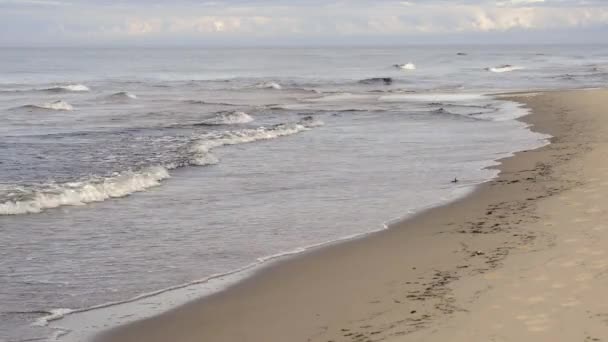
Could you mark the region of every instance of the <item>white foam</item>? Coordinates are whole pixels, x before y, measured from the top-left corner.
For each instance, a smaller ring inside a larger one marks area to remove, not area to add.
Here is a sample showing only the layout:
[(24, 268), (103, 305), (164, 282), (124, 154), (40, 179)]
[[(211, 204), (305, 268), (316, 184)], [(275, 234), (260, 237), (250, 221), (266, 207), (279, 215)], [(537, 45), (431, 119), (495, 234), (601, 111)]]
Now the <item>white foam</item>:
[(46, 326), (50, 323), (49, 322), (63, 318), (63, 317), (74, 312), (74, 310), (66, 308), (61, 308), (57, 309), (54, 309), (50, 310), (48, 315), (39, 318), (31, 325), (38, 326)]
[(79, 92), (87, 92), (91, 89), (86, 86), (81, 84), (69, 84), (69, 85), (57, 87), (68, 91)]
[(70, 84), (66, 85), (58, 86), (50, 88), (43, 90), (52, 91), (58, 91), (79, 92), (86, 92), (90, 91), (90, 88), (82, 84)]
[(191, 145), (190, 152), (192, 155), (190, 163), (198, 166), (200, 161), (206, 162), (212, 160), (216, 157), (210, 157), (210, 151), (214, 148), (223, 146), (247, 143), (262, 140), (267, 140), (290, 135), (309, 130), (310, 128), (323, 125), (323, 122), (309, 118), (293, 124), (282, 124), (270, 127), (260, 127), (256, 129), (247, 129), (236, 131), (228, 131), (220, 133), (210, 133), (203, 135)]
[(226, 112), (220, 112), (213, 118), (204, 122), (204, 124), (209, 125), (220, 125), (241, 124), (248, 123), (254, 120), (251, 116), (244, 112), (240, 111), (228, 111)]
[(264, 82), (256, 85), (257, 88), (261, 88), (274, 89), (278, 90), (282, 89), (282, 87), (279, 83), (273, 82)]
[(410, 63), (396, 65), (399, 69), (406, 70), (415, 70), (416, 68), (415, 64), (414, 64), (410, 62)]
[(0, 204), (0, 215), (13, 215), (39, 213), (44, 210), (64, 206), (77, 206), (95, 202), (100, 202), (112, 198), (124, 197), (136, 192), (140, 192), (152, 187), (158, 186), (162, 180), (169, 178), (169, 169), (190, 165), (201, 166), (216, 164), (218, 160), (211, 152), (212, 148), (272, 139), (305, 131), (324, 124), (309, 116), (297, 123), (289, 124), (282, 124), (274, 126), (206, 134), (198, 137), (188, 148), (189, 158), (184, 162), (176, 163), (163, 166), (153, 166), (136, 172), (132, 171), (123, 172), (110, 177), (80, 182), (47, 185), (42, 189), (33, 191), (27, 199), (14, 201), (10, 200)]
[(34, 191), (30, 199), (15, 201), (8, 201), (0, 204), (0, 215), (13, 215), (33, 213), (38, 213), (46, 209), (55, 208), (62, 206), (74, 206), (103, 201), (110, 198), (124, 197), (135, 192), (143, 191), (151, 187), (158, 186), (162, 180), (170, 177), (167, 169), (161, 166), (153, 166), (138, 172), (129, 171), (111, 177), (83, 182), (61, 184), (52, 186), (48, 189)]
[(52, 102), (34, 106), (39, 108), (53, 110), (67, 111), (71, 111), (74, 109), (72, 105), (67, 102), (62, 100)]
[(521, 67), (510, 65), (501, 65), (503, 66), (492, 67), (487, 69), (488, 71), (496, 73), (502, 73), (525, 69), (522, 67)]

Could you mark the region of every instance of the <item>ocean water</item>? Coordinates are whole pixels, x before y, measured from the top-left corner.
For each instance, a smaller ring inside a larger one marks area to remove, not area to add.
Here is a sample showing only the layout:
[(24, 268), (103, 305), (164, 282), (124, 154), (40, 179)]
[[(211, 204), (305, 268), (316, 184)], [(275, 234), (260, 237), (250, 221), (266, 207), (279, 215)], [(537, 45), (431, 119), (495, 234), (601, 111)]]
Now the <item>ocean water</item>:
[(77, 340), (102, 328), (155, 314), (185, 301), (218, 290), (247, 275), (266, 262), (322, 244), (383, 229), (392, 221), (464, 196), (478, 184), (497, 176), (489, 167), (513, 152), (542, 146), (548, 137), (531, 131), (515, 118), (527, 114), (527, 109), (488, 94), (513, 90), (601, 87), (608, 83), (608, 47), (589, 46), (493, 47), (452, 47), (235, 49), (0, 49), (0, 341)]

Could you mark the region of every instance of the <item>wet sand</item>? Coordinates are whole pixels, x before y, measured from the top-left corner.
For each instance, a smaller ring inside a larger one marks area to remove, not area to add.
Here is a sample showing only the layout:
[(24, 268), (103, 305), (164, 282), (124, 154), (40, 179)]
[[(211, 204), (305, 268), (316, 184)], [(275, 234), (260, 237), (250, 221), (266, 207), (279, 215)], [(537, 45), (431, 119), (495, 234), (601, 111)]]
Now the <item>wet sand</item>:
[(604, 289), (608, 288), (608, 173), (608, 90), (588, 90), (509, 95), (511, 99), (527, 104), (534, 113), (522, 119), (533, 125), (533, 129), (554, 136), (551, 144), (537, 150), (521, 152), (502, 161), (498, 178), (479, 187), (477, 191), (463, 200), (428, 211), (381, 232), (359, 239), (316, 250), (267, 267), (251, 278), (215, 295), (191, 303), (161, 315), (109, 331), (98, 337), (98, 341), (325, 341), (599, 341), (608, 337), (608, 305)]

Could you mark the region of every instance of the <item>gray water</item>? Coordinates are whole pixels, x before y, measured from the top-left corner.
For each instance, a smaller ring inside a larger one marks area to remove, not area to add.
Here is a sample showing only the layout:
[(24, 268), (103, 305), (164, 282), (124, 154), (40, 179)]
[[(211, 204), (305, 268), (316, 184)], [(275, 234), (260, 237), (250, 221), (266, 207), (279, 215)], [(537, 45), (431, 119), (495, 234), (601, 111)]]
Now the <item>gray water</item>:
[[(497, 174), (485, 168), (516, 151), (541, 146), (547, 137), (531, 132), (516, 118), (527, 113), (518, 106), (483, 94), (508, 90), (602, 87), (608, 80), (608, 47), (461, 47), (288, 49), (0, 49), (0, 340), (21, 341), (52, 336), (56, 327), (45, 325), (50, 318), (112, 302), (126, 301), (137, 296), (263, 263), (269, 257), (299, 251), (306, 247), (384, 228), (386, 222), (460, 197)], [(412, 62), (415, 70), (398, 69), (392, 65)], [(455, 176), (461, 180), (456, 186), (450, 182)]]

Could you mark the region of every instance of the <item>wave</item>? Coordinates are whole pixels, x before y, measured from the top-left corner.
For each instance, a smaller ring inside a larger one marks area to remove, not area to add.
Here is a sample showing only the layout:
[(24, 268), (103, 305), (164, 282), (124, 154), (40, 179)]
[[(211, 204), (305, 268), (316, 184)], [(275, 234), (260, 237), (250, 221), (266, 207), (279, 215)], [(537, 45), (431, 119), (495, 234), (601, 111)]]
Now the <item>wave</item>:
[(247, 129), (236, 131), (230, 131), (219, 133), (209, 133), (202, 136), (190, 146), (189, 151), (191, 156), (188, 162), (193, 165), (206, 165), (209, 161), (217, 160), (210, 152), (212, 149), (223, 146), (240, 144), (263, 140), (268, 140), (290, 135), (309, 130), (314, 127), (322, 126), (323, 122), (316, 120), (311, 116), (307, 116), (296, 123), (290, 124), (279, 124), (268, 127), (260, 127), (256, 129)]
[(405, 70), (416, 70), (416, 65), (413, 63), (408, 63), (404, 64), (394, 64), (393, 66), (398, 69)]
[(157, 165), (134, 171), (130, 170), (104, 178), (99, 177), (77, 182), (42, 185), (33, 190), (21, 188), (13, 189), (4, 202), (0, 202), (0, 215), (14, 215), (39, 213), (46, 209), (58, 208), (62, 206), (78, 206), (114, 198), (125, 197), (133, 193), (144, 191), (149, 188), (159, 186), (163, 180), (170, 178), (169, 170), (187, 166), (202, 166), (216, 164), (219, 160), (210, 152), (214, 148), (276, 138), (290, 135), (309, 130), (314, 127), (324, 125), (321, 121), (316, 120), (311, 116), (307, 116), (296, 123), (275, 125), (268, 127), (260, 127), (256, 129), (247, 129), (232, 131), (207, 133), (196, 137), (192, 142), (185, 147), (185, 154), (174, 162), (163, 165)]
[(111, 177), (81, 182), (68, 183), (50, 186), (46, 189), (34, 191), (29, 195), (29, 199), (10, 201), (10, 200), (0, 204), (0, 215), (13, 215), (33, 213), (39, 213), (45, 209), (56, 208), (62, 206), (76, 206), (94, 202), (100, 202), (112, 198), (124, 197), (135, 192), (143, 191), (151, 187), (158, 186), (162, 180), (170, 177), (168, 171), (165, 167), (159, 166), (153, 166), (138, 172), (128, 171)]
[(209, 105), (228, 106), (238, 106), (240, 105), (230, 103), (220, 102), (212, 102), (201, 100), (185, 100), (185, 104), (186, 103), (194, 105)]
[(203, 122), (195, 125), (208, 125), (212, 126), (217, 125), (222, 125), (241, 124), (248, 123), (254, 120), (251, 116), (244, 112), (240, 111), (223, 111), (225, 112), (220, 112), (213, 118)]
[(384, 77), (386, 78), (371, 78), (365, 79), (358, 81), (358, 83), (365, 84), (382, 84), (389, 85), (393, 83), (393, 79), (389, 77)]
[(109, 95), (108, 97), (112, 99), (137, 99), (137, 96), (134, 94), (124, 91), (120, 92), (119, 92)]
[(525, 69), (523, 67), (513, 66), (515, 65), (510, 65), (506, 64), (508, 65), (503, 65), (495, 67), (486, 68), (486, 70), (491, 72), (498, 73), (512, 72), (513, 71)]
[(263, 83), (259, 83), (255, 86), (258, 88), (270, 89), (274, 89), (279, 90), (283, 88), (279, 83), (273, 82), (261, 82)]
[(439, 108), (431, 111), (430, 113), (434, 115), (437, 115), (442, 116), (448, 118), (460, 119), (478, 121), (490, 121), (488, 120), (483, 120), (485, 119), (475, 117), (476, 115), (485, 114), (484, 112), (462, 113), (458, 113), (450, 111), (442, 107)]
[(392, 65), (396, 68), (403, 70), (415, 70), (416, 68), (415, 64), (411, 63), (402, 64), (398, 64)]
[(72, 105), (65, 101), (61, 100), (56, 101), (39, 105), (25, 105), (17, 108), (32, 109), (55, 110), (60, 111), (71, 111), (74, 109)]
[(50, 88), (43, 89), (44, 91), (55, 92), (89, 92), (90, 88), (84, 85), (80, 84), (68, 84), (68, 85), (52, 87)]

